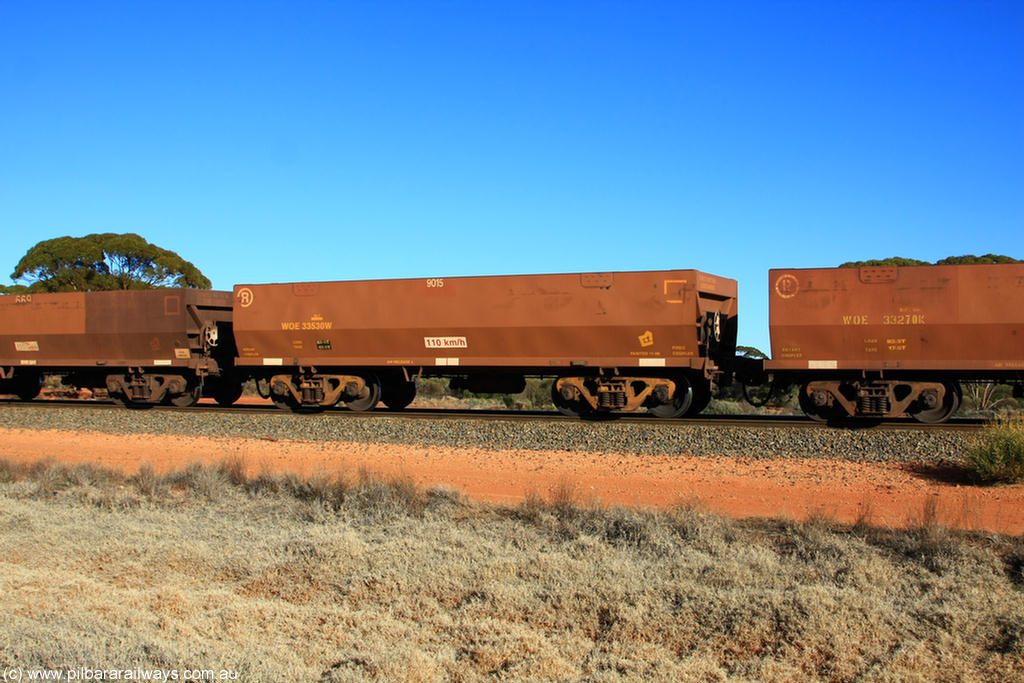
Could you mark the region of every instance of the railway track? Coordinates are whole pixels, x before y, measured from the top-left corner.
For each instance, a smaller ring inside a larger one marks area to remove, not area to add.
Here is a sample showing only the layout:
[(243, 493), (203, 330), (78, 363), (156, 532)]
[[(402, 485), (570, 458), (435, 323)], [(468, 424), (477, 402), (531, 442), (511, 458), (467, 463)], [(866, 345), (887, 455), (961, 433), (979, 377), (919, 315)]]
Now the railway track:
[[(910, 430), (972, 432), (981, 430), (989, 421), (983, 418), (957, 418), (945, 423), (926, 425), (907, 418), (877, 421), (864, 420), (831, 425), (812, 420), (802, 415), (703, 415), (691, 418), (666, 419), (643, 413), (606, 415), (589, 420), (565, 416), (555, 411), (521, 411), (490, 409), (451, 409), (408, 408), (398, 411), (379, 408), (372, 411), (357, 412), (341, 408), (332, 408), (318, 414), (341, 420), (369, 420), (385, 417), (427, 421), (452, 419), (482, 421), (502, 420), (506, 421), (555, 423), (562, 422), (574, 424), (593, 422), (657, 425), (667, 428), (694, 426), (721, 426), (763, 429), (818, 429), (903, 431)], [(141, 410), (182, 413), (240, 415), (260, 415), (270, 418), (293, 415), (270, 404), (238, 404), (225, 407), (210, 402), (186, 408), (158, 405)], [(70, 407), (94, 410), (127, 410), (122, 406), (109, 401), (64, 399), (24, 401), (0, 399), (0, 410), (5, 406), (15, 406), (41, 410), (57, 410)]]

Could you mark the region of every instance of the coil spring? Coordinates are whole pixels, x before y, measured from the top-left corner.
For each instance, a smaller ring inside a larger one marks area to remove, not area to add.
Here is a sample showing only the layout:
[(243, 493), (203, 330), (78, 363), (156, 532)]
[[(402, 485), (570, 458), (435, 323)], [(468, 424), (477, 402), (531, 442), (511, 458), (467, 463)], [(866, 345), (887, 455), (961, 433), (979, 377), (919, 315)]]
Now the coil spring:
[(324, 391), (321, 383), (304, 381), (300, 383), (300, 393), (302, 403), (320, 403), (324, 397)]
[(598, 395), (598, 402), (600, 407), (612, 409), (626, 406), (626, 396), (624, 391), (601, 391)]
[(883, 415), (889, 412), (890, 408), (888, 397), (884, 394), (869, 395), (860, 395), (858, 403), (858, 408), (860, 413), (868, 415)]

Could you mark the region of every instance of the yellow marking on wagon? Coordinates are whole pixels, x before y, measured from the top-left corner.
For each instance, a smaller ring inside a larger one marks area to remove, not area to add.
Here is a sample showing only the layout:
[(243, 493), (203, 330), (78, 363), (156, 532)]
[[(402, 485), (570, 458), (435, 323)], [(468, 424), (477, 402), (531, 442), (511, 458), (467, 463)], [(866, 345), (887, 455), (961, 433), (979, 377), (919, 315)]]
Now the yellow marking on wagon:
[[(683, 280), (673, 279), (665, 279), (663, 282), (663, 294), (667, 296), (669, 292), (669, 284), (686, 285), (688, 281), (684, 279)], [(680, 299), (667, 299), (666, 303), (682, 304), (684, 300)]]

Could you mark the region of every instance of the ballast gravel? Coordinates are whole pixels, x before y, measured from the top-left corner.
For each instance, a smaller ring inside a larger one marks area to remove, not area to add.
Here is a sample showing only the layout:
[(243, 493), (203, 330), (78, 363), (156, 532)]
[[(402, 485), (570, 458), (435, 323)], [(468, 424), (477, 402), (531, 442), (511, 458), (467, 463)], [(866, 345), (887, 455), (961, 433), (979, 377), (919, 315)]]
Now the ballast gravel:
[(419, 419), (385, 416), (354, 416), (342, 413), (298, 414), (267, 412), (249, 415), (200, 410), (119, 410), (72, 406), (44, 409), (0, 403), (0, 427), (15, 429), (52, 429), (114, 433), (188, 435), (229, 438), (238, 437), (287, 440), (371, 443), (499, 449), (560, 450), (580, 452), (702, 456), (763, 459), (780, 458), (819, 458), (866, 462), (946, 462), (960, 459), (973, 436), (969, 433), (929, 428), (896, 430), (663, 424), (641, 424), (613, 421), (586, 422), (506, 419), (481, 420), (462, 417)]

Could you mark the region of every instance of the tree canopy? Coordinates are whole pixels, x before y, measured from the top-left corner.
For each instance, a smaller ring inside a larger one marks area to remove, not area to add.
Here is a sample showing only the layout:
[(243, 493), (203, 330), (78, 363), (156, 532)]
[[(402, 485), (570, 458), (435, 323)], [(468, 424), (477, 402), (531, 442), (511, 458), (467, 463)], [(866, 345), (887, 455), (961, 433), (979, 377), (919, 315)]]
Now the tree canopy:
[(1024, 262), (1006, 255), (987, 254), (982, 256), (969, 255), (959, 256), (951, 256), (937, 261), (935, 265), (953, 265), (986, 264), (1013, 263), (1019, 263)]
[(33, 246), (19, 262), (11, 276), (15, 280), (27, 280), (28, 284), (5, 288), (10, 294), (19, 291), (36, 292), (88, 291), (170, 287), (211, 288), (211, 282), (194, 265), (175, 253), (152, 244), (136, 234), (101, 233), (78, 237), (61, 237), (43, 241)]
[(745, 346), (736, 346), (736, 355), (742, 357), (756, 359), (768, 359), (768, 355), (755, 347)]
[(951, 256), (937, 261), (933, 264), (923, 260), (901, 257), (891, 257), (884, 259), (875, 259), (842, 263), (840, 267), (890, 266), (948, 265), (990, 264), (1007, 263), (1019, 263), (1023, 261), (1005, 255), (988, 254), (981, 256), (970, 255), (958, 256)]

